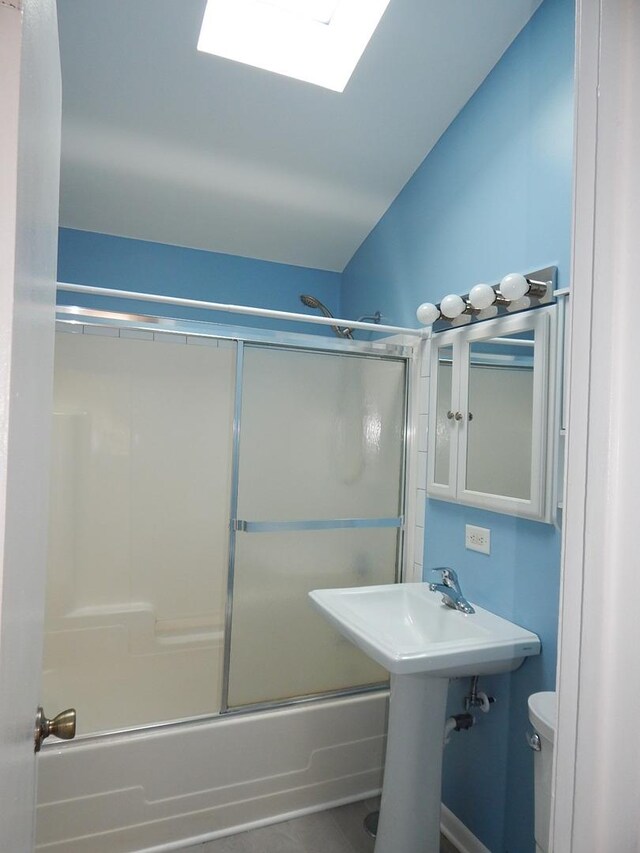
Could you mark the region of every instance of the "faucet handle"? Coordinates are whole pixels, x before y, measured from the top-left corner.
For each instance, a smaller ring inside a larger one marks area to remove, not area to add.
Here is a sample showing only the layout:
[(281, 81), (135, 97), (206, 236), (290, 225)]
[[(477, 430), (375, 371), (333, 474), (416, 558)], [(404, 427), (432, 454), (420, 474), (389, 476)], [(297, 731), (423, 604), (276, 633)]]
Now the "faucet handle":
[(454, 588), (459, 587), (458, 577), (456, 571), (449, 567), (439, 567), (432, 570), (433, 571), (441, 572), (441, 580), (444, 585)]

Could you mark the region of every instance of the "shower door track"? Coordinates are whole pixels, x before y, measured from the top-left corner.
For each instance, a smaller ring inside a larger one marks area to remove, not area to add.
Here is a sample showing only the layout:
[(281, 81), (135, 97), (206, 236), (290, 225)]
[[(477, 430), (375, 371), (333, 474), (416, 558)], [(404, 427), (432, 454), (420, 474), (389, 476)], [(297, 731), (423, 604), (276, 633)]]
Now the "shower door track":
[[(359, 355), (370, 357), (390, 357), (408, 360), (413, 352), (412, 346), (401, 343), (387, 342), (383, 339), (375, 341), (331, 338), (317, 335), (266, 329), (237, 326), (153, 315), (127, 313), (59, 304), (56, 308), (56, 321), (64, 326), (84, 326), (101, 327), (122, 330), (133, 330), (192, 338), (217, 339), (270, 346)], [(378, 333), (379, 327), (373, 327), (369, 324), (368, 332)]]

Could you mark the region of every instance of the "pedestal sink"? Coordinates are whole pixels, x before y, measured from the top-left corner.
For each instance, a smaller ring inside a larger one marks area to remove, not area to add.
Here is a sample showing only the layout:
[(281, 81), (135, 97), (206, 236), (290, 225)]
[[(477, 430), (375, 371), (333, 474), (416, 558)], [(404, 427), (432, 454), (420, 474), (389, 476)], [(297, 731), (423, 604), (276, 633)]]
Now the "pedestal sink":
[(428, 584), (418, 583), (339, 589), (313, 590), (309, 595), (314, 605), (339, 631), (391, 673), (391, 692), (387, 746), (381, 809), (374, 853), (439, 853), (439, 837), (443, 740), (448, 684), (451, 677), (501, 673), (517, 669), (526, 657), (540, 653), (540, 642), (538, 636), (477, 606), (474, 613), (468, 615), (442, 605), (440, 594), (430, 591)]

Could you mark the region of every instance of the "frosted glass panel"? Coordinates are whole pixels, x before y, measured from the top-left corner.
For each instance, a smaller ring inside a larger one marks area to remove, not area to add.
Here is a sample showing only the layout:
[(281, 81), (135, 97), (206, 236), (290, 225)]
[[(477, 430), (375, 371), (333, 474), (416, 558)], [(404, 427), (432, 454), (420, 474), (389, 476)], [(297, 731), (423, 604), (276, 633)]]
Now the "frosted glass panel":
[(238, 518), (254, 521), (393, 517), (399, 514), (405, 407), (404, 365), (403, 361), (247, 347), (245, 353), (240, 460), (240, 483)]
[(238, 533), (236, 549), (229, 699), (230, 707), (283, 699), (385, 681), (388, 674), (337, 632), (311, 606), (307, 593), (313, 589), (391, 583), (395, 578), (397, 531), (375, 529), (261, 534)]
[[(403, 361), (247, 346), (244, 361), (237, 518), (250, 522), (290, 523), (353, 519), (394, 519), (400, 514), (405, 410), (405, 367)], [(311, 589), (390, 583), (396, 579), (398, 529), (376, 527), (364, 529), (238, 531), (236, 538), (228, 705), (232, 707), (269, 702), (386, 681), (387, 673), (337, 633), (310, 605), (307, 594)]]
[(219, 711), (228, 557), (229, 500), (235, 372), (235, 349), (83, 334), (57, 333), (56, 346), (51, 514), (43, 692), (45, 708), (77, 707), (79, 732), (96, 732)]

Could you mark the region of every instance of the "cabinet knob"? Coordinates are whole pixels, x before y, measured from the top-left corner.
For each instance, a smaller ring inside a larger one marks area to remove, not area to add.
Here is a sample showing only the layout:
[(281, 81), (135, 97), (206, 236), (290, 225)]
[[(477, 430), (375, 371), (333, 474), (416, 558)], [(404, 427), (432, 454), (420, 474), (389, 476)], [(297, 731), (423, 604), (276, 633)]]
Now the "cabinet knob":
[(462, 412), (457, 411), (455, 414), (455, 419), (456, 421), (460, 421), (463, 420), (464, 416)]
[(447, 410), (447, 419), (449, 419), (450, 420), (454, 418), (454, 414), (453, 411), (449, 410), (448, 412)]

